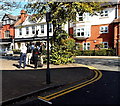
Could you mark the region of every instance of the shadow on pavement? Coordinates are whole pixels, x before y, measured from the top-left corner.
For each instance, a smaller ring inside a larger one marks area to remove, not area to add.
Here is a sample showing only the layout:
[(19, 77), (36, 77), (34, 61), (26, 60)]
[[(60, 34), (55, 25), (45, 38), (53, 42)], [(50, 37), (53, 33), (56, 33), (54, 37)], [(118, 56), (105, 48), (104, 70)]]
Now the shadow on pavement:
[(84, 81), (93, 77), (94, 76), (94, 72), (91, 70), (87, 68), (83, 67), (73, 67), (71, 68), (58, 68), (50, 69), (51, 79), (51, 84), (46, 84), (46, 69), (40, 69), (32, 70), (34, 69), (28, 70), (6, 70), (2, 71), (2, 85), (3, 101), (5, 101), (9, 99), (28, 94), (29, 93), (39, 91), (39, 92), (43, 92), (43, 88), (44, 89), (57, 86), (64, 85), (76, 82), (77, 81)]

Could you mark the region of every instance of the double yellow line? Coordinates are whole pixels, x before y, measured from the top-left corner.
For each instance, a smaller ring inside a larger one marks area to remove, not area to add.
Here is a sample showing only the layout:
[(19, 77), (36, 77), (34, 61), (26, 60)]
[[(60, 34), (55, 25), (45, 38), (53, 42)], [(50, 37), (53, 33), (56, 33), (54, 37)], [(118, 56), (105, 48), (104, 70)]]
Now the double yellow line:
[[(102, 77), (102, 73), (98, 70), (96, 68), (90, 66), (86, 66), (86, 67), (88, 67), (89, 69), (92, 69), (95, 72), (95, 76), (91, 79), (84, 82), (57, 92), (44, 97), (38, 96), (38, 99), (44, 100), (43, 101), (46, 101), (51, 104), (51, 102), (49, 102), (51, 100), (60, 96), (64, 95), (75, 90), (79, 89), (85, 86), (90, 84), (100, 79)], [(85, 66), (85, 65), (84, 65)]]

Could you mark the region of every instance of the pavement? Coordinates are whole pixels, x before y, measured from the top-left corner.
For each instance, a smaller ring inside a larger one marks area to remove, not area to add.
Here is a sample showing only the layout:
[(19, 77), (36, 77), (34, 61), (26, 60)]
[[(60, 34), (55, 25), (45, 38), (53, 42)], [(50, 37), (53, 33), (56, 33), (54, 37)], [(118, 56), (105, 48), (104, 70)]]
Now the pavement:
[[(24, 69), (21, 69), (17, 68), (19, 59), (20, 58), (17, 56), (12, 57), (7, 57), (0, 58), (0, 64), (2, 72), (2, 100), (5, 102), (23, 97), (31, 94), (38, 93), (39, 91), (39, 94), (49, 89), (54, 89), (61, 86), (70, 85), (75, 83), (78, 82), (80, 83), (90, 79), (94, 77), (95, 74), (94, 71), (89, 68), (85, 65), (75, 63), (71, 64), (63, 65), (52, 65), (50, 64), (51, 82), (50, 84), (46, 84), (46, 72), (47, 66), (44, 64), (43, 68), (39, 67), (36, 69), (34, 69), (32, 64)], [(113, 58), (118, 58), (119, 57), (115, 57)], [(81, 57), (76, 57), (79, 58)], [(112, 58), (114, 57), (110, 57)]]

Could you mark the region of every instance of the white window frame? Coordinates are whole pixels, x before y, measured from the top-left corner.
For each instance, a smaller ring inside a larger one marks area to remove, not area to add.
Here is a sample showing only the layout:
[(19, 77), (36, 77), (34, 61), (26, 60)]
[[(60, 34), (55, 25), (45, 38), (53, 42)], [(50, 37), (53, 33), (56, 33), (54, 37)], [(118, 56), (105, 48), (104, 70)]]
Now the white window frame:
[(41, 32), (43, 35), (44, 31), (44, 24), (41, 24)]
[(4, 37), (6, 38), (10, 38), (10, 31), (8, 29), (6, 32), (5, 30)]
[(49, 23), (49, 32), (52, 32), (52, 23)]
[(22, 28), (20, 28), (19, 31), (19, 35), (22, 35)]
[(102, 10), (100, 16), (103, 17), (108, 17), (109, 13), (109, 11), (107, 10)]
[[(75, 33), (76, 33), (76, 37), (86, 37), (90, 37), (90, 28), (86, 27), (82, 27), (74, 29)], [(78, 35), (79, 32), (79, 36)]]
[[(76, 31), (76, 36), (79, 37), (84, 37), (85, 35), (85, 28), (83, 27), (79, 27), (81, 28), (77, 28)], [(79, 32), (79, 36), (78, 34)]]
[(83, 17), (84, 19), (83, 14), (83, 13), (78, 13), (78, 21), (83, 21)]
[[(109, 46), (108, 46), (108, 42), (102, 42), (103, 46), (104, 49), (108, 49)], [(107, 45), (105, 45), (106, 43)], [(106, 47), (105, 48), (105, 46), (106, 46)]]
[(26, 35), (30, 34), (29, 33), (29, 27), (26, 27)]
[(90, 44), (91, 46), (90, 42), (84, 42), (83, 45), (83, 50), (90, 50)]
[(32, 26), (32, 34), (35, 34), (36, 33), (35, 28), (35, 26)]
[(101, 26), (100, 29), (100, 33), (108, 33), (109, 31), (108, 30), (108, 26)]
[(75, 43), (75, 46), (76, 50), (80, 50), (80, 43)]

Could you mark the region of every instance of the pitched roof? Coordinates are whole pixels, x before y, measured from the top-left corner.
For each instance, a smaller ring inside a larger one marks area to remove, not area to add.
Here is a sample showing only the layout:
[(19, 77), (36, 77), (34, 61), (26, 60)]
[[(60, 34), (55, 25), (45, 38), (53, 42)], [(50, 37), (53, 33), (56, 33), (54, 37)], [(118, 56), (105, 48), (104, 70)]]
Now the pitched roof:
[(5, 14), (2, 19), (3, 22), (4, 19), (6, 15), (9, 19), (16, 20), (17, 20), (18, 16), (14, 16), (10, 14)]

